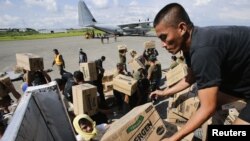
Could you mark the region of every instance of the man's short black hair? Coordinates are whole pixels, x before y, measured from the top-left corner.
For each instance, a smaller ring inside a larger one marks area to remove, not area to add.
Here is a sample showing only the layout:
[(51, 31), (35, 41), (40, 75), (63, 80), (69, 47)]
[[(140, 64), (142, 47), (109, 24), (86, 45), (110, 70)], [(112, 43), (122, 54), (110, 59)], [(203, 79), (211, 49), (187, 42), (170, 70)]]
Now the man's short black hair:
[(153, 25), (155, 27), (163, 20), (165, 20), (166, 24), (173, 25), (171, 26), (176, 26), (181, 22), (185, 22), (187, 25), (192, 26), (193, 26), (193, 24), (190, 19), (187, 13), (183, 7), (180, 4), (176, 3), (171, 3), (167, 5), (159, 11), (154, 20)]
[(78, 70), (79, 71), (75, 71), (73, 75), (74, 78), (78, 81), (84, 81), (83, 74), (82, 72)]
[(58, 50), (57, 49), (53, 49), (54, 52), (58, 52)]

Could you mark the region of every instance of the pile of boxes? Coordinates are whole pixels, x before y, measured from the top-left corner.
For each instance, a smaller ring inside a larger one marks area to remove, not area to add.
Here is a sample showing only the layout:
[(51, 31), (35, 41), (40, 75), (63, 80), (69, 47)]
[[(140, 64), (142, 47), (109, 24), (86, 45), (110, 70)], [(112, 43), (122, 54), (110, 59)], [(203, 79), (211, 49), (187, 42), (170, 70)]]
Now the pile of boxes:
[[(168, 130), (176, 130), (175, 132), (183, 126), (191, 117), (197, 110), (199, 107), (200, 102), (198, 96), (197, 97), (198, 91), (196, 84), (193, 84), (193, 85), (186, 89), (178, 93), (174, 94), (174, 96), (169, 98), (169, 103), (167, 111), (167, 120), (166, 118), (167, 123), (165, 123), (166, 126)], [(207, 135), (207, 129), (208, 125), (215, 124), (221, 124), (228, 125), (232, 124), (237, 117), (238, 117), (239, 113), (243, 108), (247, 104), (243, 101), (239, 100), (234, 102), (233, 102), (222, 106), (221, 110), (217, 111), (216, 112), (212, 117), (203, 124), (201, 128), (202, 140), (207, 140), (206, 133)], [(172, 69), (171, 69), (166, 72), (167, 86), (170, 87), (174, 86), (176, 84), (183, 78), (187, 75), (187, 68), (186, 64), (182, 63), (181, 63)], [(192, 133), (191, 133), (182, 140), (187, 140), (189, 141), (193, 139), (194, 134)], [(169, 136), (171, 136), (171, 133), (169, 133)]]
[[(173, 97), (170, 97), (169, 100), (167, 112), (167, 118), (165, 124), (165, 125), (170, 132), (167, 133), (167, 137), (171, 136), (172, 135), (176, 132), (190, 119), (194, 112), (196, 112), (199, 106), (200, 102), (197, 96), (198, 92), (196, 84), (194, 84), (182, 91), (173, 95)], [(166, 83), (167, 87), (172, 87), (187, 75), (187, 65), (183, 63), (181, 63), (172, 69), (171, 69), (166, 72)], [(182, 140), (192, 141), (194, 135), (195, 134), (191, 133)]]

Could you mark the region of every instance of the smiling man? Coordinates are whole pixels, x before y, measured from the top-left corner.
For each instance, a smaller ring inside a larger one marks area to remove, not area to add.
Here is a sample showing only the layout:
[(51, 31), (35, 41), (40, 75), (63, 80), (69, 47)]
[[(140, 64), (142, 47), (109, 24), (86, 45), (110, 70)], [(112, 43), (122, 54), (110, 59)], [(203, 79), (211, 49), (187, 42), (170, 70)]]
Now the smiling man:
[(250, 46), (250, 28), (241, 26), (220, 26), (200, 27), (194, 26), (184, 8), (180, 5), (176, 3), (167, 4), (163, 9), (162, 8), (156, 16), (154, 22), (154, 27), (157, 35), (160, 39), (164, 48), (170, 53), (175, 54), (180, 51), (182, 51), (184, 55), (189, 68), (188, 75), (174, 86), (163, 90), (164, 91), (159, 90), (152, 92), (150, 96), (170, 96), (188, 87), (192, 84), (196, 82), (198, 87), (198, 96), (200, 100), (200, 106), (196, 113), (192, 116), (183, 128), (171, 137), (164, 140), (179, 140), (199, 127), (215, 112), (216, 108), (223, 104), (234, 101), (238, 99), (244, 99), (247, 103), (246, 107), (241, 112), (233, 124), (250, 124), (250, 52), (249, 54)]

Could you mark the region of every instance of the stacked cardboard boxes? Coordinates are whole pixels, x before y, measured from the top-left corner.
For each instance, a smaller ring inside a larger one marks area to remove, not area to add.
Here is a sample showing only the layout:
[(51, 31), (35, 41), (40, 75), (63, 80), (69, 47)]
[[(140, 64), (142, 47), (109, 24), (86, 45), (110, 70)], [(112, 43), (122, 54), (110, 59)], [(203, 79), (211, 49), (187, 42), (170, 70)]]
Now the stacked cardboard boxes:
[(198, 109), (200, 102), (198, 96), (197, 97), (198, 91), (196, 85), (194, 84), (188, 88), (174, 95), (172, 106), (172, 111), (177, 114), (185, 118), (190, 119), (190, 118), (194, 112)]
[(128, 76), (122, 75), (120, 74), (114, 78), (113, 81), (113, 89), (114, 89), (130, 96), (131, 95), (136, 91), (137, 87), (137, 80), (134, 79)]
[(167, 80), (166, 82), (168, 87), (170, 87), (177, 83), (179, 81), (187, 75), (187, 65), (183, 63), (178, 64), (175, 68), (174, 66), (174, 68), (169, 70), (166, 74), (166, 80)]
[(97, 73), (96, 66), (95, 62), (91, 61), (93, 62), (81, 63), (80, 64), (80, 71), (83, 72), (83, 76), (85, 81), (92, 81), (97, 80)]
[(43, 58), (37, 55), (30, 53), (17, 53), (16, 56), (17, 66), (24, 68), (26, 70), (32, 71), (43, 70), (44, 68)]
[(87, 114), (91, 116), (92, 115), (96, 114), (98, 106), (97, 103), (97, 88), (94, 86), (90, 84), (86, 83), (87, 84), (83, 84), (77, 85), (72, 87), (73, 95), (73, 100), (74, 112), (76, 115), (83, 114)]
[(156, 141), (160, 140), (165, 134), (166, 133), (166, 129), (164, 125), (162, 120), (152, 104), (148, 103), (141, 106), (139, 106), (133, 109), (128, 113), (118, 120), (116, 121), (111, 125), (109, 129), (104, 135), (101, 140), (102, 141), (142, 141), (140, 140)]

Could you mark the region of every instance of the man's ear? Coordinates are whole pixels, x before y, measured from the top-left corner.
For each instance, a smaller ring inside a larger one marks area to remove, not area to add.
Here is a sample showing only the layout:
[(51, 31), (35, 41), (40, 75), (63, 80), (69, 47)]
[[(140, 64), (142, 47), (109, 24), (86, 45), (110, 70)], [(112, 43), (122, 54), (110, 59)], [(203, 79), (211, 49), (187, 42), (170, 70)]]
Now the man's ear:
[(182, 35), (180, 36), (184, 36), (187, 30), (187, 24), (184, 22), (180, 22), (178, 25), (179, 33)]

